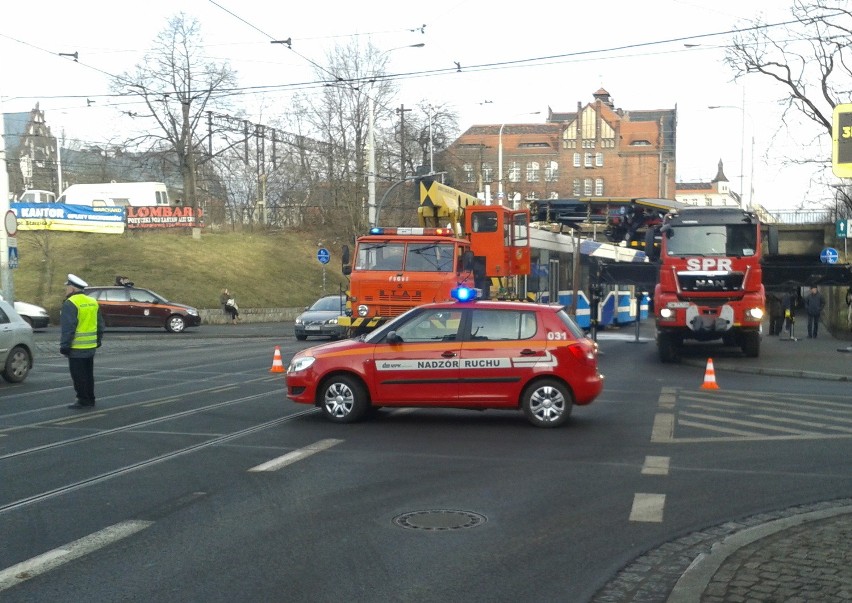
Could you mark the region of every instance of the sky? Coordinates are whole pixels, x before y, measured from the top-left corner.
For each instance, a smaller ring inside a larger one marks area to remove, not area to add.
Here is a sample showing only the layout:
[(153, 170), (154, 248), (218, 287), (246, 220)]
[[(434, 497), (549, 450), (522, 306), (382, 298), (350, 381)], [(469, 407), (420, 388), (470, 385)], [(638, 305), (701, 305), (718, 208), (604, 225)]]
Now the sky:
[[(543, 123), (548, 111), (574, 111), (603, 86), (617, 106), (626, 110), (677, 109), (677, 182), (710, 182), (721, 159), (732, 189), (771, 210), (819, 206), (834, 198), (832, 189), (813, 181), (836, 182), (828, 170), (789, 167), (786, 158), (800, 156), (805, 146), (830, 159), (830, 141), (826, 135), (814, 146), (819, 131), (809, 122), (781, 124), (778, 102), (784, 90), (755, 74), (736, 82), (723, 60), (727, 35), (708, 35), (730, 31), (761, 14), (768, 23), (790, 20), (789, 0), (611, 0), (606, 3), (503, 4), (476, 0), (439, 0), (413, 5), (387, 1), (270, 2), (261, 0), (148, 0), (143, 4), (117, 3), (113, 0), (86, 0), (82, 3), (42, 0), (36, 9), (26, 3), (4, 3), (0, 13), (0, 100), (3, 112), (28, 111), (38, 102), (54, 134), (89, 144), (107, 141), (134, 127), (125, 100), (110, 96), (109, 76), (132, 70), (173, 15), (183, 12), (198, 19), (208, 56), (227, 61), (237, 72), (240, 86), (290, 85), (315, 81), (311, 62), (322, 63), (327, 50), (356, 36), (387, 52), (389, 73), (405, 74), (395, 105), (414, 106), (423, 101), (451, 106), (458, 114), (461, 132), (476, 124)], [(289, 91), (243, 96), (249, 119), (264, 124), (264, 117), (289, 109)], [(291, 39), (291, 48), (270, 41)], [(59, 55), (77, 52), (79, 59)]]

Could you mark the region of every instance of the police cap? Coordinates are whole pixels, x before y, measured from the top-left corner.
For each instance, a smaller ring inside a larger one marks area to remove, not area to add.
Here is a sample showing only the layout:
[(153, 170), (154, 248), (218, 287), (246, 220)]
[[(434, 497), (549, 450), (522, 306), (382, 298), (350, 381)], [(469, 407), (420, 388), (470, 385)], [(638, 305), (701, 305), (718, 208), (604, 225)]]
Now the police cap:
[(85, 281), (78, 277), (72, 274), (68, 274), (66, 284), (74, 287), (78, 289), (83, 289), (89, 286)]

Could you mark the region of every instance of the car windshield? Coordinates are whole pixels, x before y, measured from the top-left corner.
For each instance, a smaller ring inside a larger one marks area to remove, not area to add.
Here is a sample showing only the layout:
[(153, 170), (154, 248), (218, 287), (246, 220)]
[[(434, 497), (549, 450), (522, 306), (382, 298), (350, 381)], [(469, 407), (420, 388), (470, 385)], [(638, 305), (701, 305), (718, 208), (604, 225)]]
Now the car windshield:
[(328, 311), (341, 312), (344, 306), (344, 302), (342, 298), (336, 296), (332, 297), (326, 297), (318, 299), (309, 309), (312, 311)]

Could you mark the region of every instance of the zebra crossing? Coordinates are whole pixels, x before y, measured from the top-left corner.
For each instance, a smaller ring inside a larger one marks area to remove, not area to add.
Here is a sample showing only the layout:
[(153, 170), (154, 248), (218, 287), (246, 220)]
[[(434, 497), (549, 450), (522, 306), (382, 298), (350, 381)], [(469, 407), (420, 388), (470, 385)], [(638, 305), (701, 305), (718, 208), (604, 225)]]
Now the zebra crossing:
[(847, 397), (810, 394), (788, 398), (772, 392), (703, 390), (693, 391), (664, 388), (660, 396), (651, 439), (654, 443), (686, 443), (755, 440), (786, 440), (852, 438), (852, 403)]

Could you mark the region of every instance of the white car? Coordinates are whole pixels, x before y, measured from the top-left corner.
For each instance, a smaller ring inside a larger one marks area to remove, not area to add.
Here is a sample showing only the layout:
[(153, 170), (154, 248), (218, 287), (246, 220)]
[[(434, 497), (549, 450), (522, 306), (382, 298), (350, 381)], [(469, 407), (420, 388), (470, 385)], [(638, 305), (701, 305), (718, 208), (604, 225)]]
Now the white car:
[(34, 341), (32, 328), (14, 309), (8, 302), (0, 300), (0, 377), (11, 383), (18, 383), (23, 381), (29, 373), (33, 364)]
[[(18, 301), (14, 301), (14, 308), (19, 315), (34, 329), (41, 329), (45, 328), (49, 325), (50, 321), (49, 315), (46, 309), (42, 307), (24, 302)], [(0, 293), (0, 301), (4, 300), (2, 293)]]

